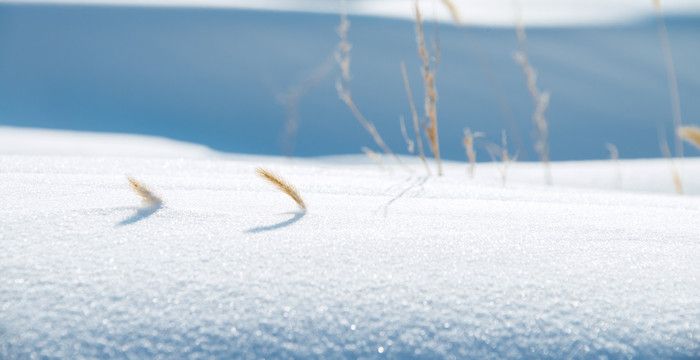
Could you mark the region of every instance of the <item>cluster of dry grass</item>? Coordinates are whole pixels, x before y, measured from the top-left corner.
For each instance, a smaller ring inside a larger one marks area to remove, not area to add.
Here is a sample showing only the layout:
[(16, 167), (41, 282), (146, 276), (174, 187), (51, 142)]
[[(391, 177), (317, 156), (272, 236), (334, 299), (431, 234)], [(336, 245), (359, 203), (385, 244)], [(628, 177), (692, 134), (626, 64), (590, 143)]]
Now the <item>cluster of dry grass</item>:
[[(426, 46), (422, 17), (418, 0), (415, 3), (416, 25), (416, 38), (419, 57), (422, 63), (421, 70), (425, 94), (424, 99), (424, 114), (427, 124), (422, 127), (414, 99), (405, 64), (401, 62), (401, 71), (411, 113), (413, 131), (415, 140), (409, 139), (404, 120), (400, 122), (402, 135), (407, 144), (410, 154), (417, 147), (418, 155), (425, 167), (427, 174), (431, 173), (426, 157), (422, 137), (422, 130), (424, 131), (431, 151), (436, 161), (438, 175), (443, 175), (440, 151), (438, 128), (437, 101), (437, 91), (435, 83), (435, 63)], [(346, 13), (342, 11), (337, 32), (339, 39), (335, 56), (341, 75), (336, 82), (336, 89), (339, 97), (351, 111), (354, 117), (371, 136), (378, 147), (386, 154), (395, 158), (397, 162), (403, 164), (382, 138), (376, 127), (360, 110), (353, 98), (350, 90), (351, 72), (351, 52), (352, 46), (348, 39), (350, 24)], [(449, 9), (455, 21), (460, 21), (456, 6), (452, 1), (444, 0), (443, 4)]]
[[(133, 191), (142, 201), (143, 208), (139, 209), (135, 215), (121, 222), (120, 225), (131, 224), (144, 218), (149, 216), (157, 211), (163, 206), (163, 200), (145, 185), (139, 181), (131, 177), (127, 177), (130, 187)], [(299, 214), (306, 214), (307, 207), (303, 199), (296, 188), (288, 182), (283, 179), (279, 176), (268, 170), (263, 168), (258, 168), (256, 171), (258, 175), (279, 190), (291, 198), (299, 207), (301, 211)]]
[[(400, 120), (400, 131), (410, 154), (416, 153), (425, 167), (427, 174), (431, 174), (422, 137), (424, 133), (428, 142), (428, 146), (435, 160), (438, 176), (443, 174), (438, 126), (438, 94), (436, 82), (436, 70), (439, 57), (439, 46), (433, 55), (426, 44), (424, 21), (419, 0), (414, 0), (415, 18), (415, 37), (424, 93), (423, 114), (419, 115), (415, 102), (406, 66), (402, 61), (400, 68), (411, 115), (412, 137), (408, 133), (409, 127), (402, 116)], [(538, 74), (529, 57), (527, 49), (527, 36), (523, 20), (518, 16), (515, 27), (518, 45), (513, 57), (523, 72), (527, 89), (534, 106), (532, 118), (536, 136), (534, 148), (544, 167), (544, 181), (550, 186), (553, 182), (550, 163), (549, 122), (546, 114), (550, 101), (550, 93), (541, 89), (538, 83)], [(339, 41), (335, 56), (341, 75), (335, 84), (340, 98), (349, 108), (357, 120), (371, 136), (376, 144), (385, 154), (393, 156), (401, 162), (385, 142), (372, 122), (365, 117), (356, 104), (349, 88), (351, 77), (350, 67), (352, 46), (347, 38), (351, 23), (343, 11), (338, 29)], [(690, 129), (682, 127), (677, 80), (666, 29), (659, 0), (652, 0), (657, 11), (659, 22), (659, 32), (667, 71), (676, 138), (676, 156), (682, 156), (682, 138), (695, 143), (700, 138), (700, 131), (697, 135)], [(476, 139), (484, 135), (467, 129), (463, 134), (462, 141), (469, 164), (468, 173), (473, 179), (477, 162)], [(486, 147), (492, 157), (504, 164), (503, 178), (505, 183), (507, 164), (516, 160), (509, 154), (504, 130), (501, 137), (501, 144), (496, 152), (493, 144)], [(441, 4), (446, 8), (455, 24), (462, 25), (461, 16), (455, 2), (451, 0), (440, 0)], [(680, 177), (674, 164), (672, 164), (673, 179), (679, 192), (683, 192)], [(612, 161), (618, 162), (619, 153), (615, 145), (607, 144)], [(661, 146), (665, 156), (672, 160), (673, 156), (667, 146)], [(367, 148), (364, 152), (375, 160), (380, 156)], [(617, 174), (618, 184), (621, 184), (621, 174), (618, 166)], [(513, 4), (518, 11), (518, 2)]]

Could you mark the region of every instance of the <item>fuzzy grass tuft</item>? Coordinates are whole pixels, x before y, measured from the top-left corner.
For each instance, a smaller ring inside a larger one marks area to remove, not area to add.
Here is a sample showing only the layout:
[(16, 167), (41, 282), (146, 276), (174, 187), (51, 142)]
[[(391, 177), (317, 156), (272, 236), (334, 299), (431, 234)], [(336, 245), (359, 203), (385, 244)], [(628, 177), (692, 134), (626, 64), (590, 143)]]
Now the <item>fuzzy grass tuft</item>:
[(127, 177), (131, 188), (142, 200), (143, 204), (147, 206), (157, 206), (162, 205), (163, 201), (150, 190), (143, 184), (135, 179), (131, 177)]
[(299, 194), (297, 190), (290, 184), (275, 174), (268, 170), (261, 168), (257, 168), (256, 171), (258, 175), (273, 185), (278, 189), (293, 199), (298, 205), (302, 210), (306, 211), (307, 208), (305, 203), (302, 198)]

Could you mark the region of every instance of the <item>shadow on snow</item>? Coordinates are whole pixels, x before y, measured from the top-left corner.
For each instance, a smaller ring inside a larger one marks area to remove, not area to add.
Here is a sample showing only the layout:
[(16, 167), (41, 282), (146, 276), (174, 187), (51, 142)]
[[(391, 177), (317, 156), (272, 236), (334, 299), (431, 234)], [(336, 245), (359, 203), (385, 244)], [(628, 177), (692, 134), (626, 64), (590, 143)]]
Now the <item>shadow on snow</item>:
[(245, 233), (252, 234), (260, 233), (270, 231), (281, 229), (291, 225), (299, 221), (306, 215), (306, 211), (298, 211), (294, 212), (287, 212), (280, 215), (293, 215), (292, 217), (284, 221), (270, 225), (262, 226), (251, 228), (245, 231)]

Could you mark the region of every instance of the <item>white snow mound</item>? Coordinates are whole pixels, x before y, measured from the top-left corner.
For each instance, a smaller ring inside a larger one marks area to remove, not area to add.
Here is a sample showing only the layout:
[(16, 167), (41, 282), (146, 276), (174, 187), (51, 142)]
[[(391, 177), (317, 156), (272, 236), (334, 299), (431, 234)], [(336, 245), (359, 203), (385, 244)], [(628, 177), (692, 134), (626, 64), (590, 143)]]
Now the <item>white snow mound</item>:
[[(371, 163), (338, 159), (288, 160), (282, 158), (229, 156), (171, 142), (165, 155), (161, 140), (139, 137), (62, 133), (1, 128), (0, 153), (0, 358), (342, 358), (593, 358), (700, 358), (700, 204), (697, 197), (650, 192), (672, 190), (665, 161), (621, 162), (623, 191), (615, 191), (614, 165), (603, 162), (554, 164), (555, 187), (539, 185), (539, 164), (519, 164), (511, 169), (506, 188), (502, 187), (494, 165), (478, 165), (476, 181), (467, 179), (464, 164), (447, 163), (446, 176), (425, 178), (419, 163), (411, 162), (412, 174), (392, 165), (392, 173)], [(298, 187), (310, 210), (305, 214), (296, 211), (294, 202), (254, 175), (257, 166), (272, 169)], [(144, 209), (129, 188), (124, 174), (140, 179), (164, 200), (163, 207)], [(691, 181), (700, 161), (681, 161), (686, 188), (695, 189)], [(57, 152), (68, 139), (76, 150)], [(142, 148), (138, 153), (118, 154), (132, 146)], [(16, 151), (19, 142), (27, 149), (25, 155)]]

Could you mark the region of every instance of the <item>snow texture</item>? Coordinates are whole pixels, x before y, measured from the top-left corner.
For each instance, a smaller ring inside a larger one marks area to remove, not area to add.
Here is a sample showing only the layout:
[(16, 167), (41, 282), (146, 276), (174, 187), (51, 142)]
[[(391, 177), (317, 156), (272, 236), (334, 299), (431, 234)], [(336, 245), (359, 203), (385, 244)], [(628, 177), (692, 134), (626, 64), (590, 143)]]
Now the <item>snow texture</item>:
[[(541, 165), (523, 163), (511, 168), (508, 186), (502, 188), (494, 165), (478, 165), (478, 180), (468, 180), (464, 163), (447, 163), (445, 178), (423, 178), (419, 163), (411, 162), (412, 174), (392, 165), (390, 172), (359, 158), (295, 159), (224, 155), (188, 145), (151, 138), (0, 129), (0, 358), (322, 358), (700, 358), (700, 229), (696, 226), (700, 210), (697, 196), (673, 196), (665, 161), (622, 162), (624, 192), (615, 190), (614, 165), (606, 162), (554, 163), (555, 187), (540, 186)], [(297, 213), (293, 202), (254, 175), (258, 165), (273, 169), (299, 188), (309, 207), (308, 214)], [(142, 210), (124, 175), (136, 176), (166, 201), (161, 208)], [(682, 160), (684, 180), (697, 193), (699, 160)], [(46, 144), (75, 143), (73, 152)], [(25, 155), (16, 149), (22, 146), (38, 149)], [(133, 146), (140, 151), (123, 155), (123, 149)], [(645, 189), (645, 182), (668, 186)]]

